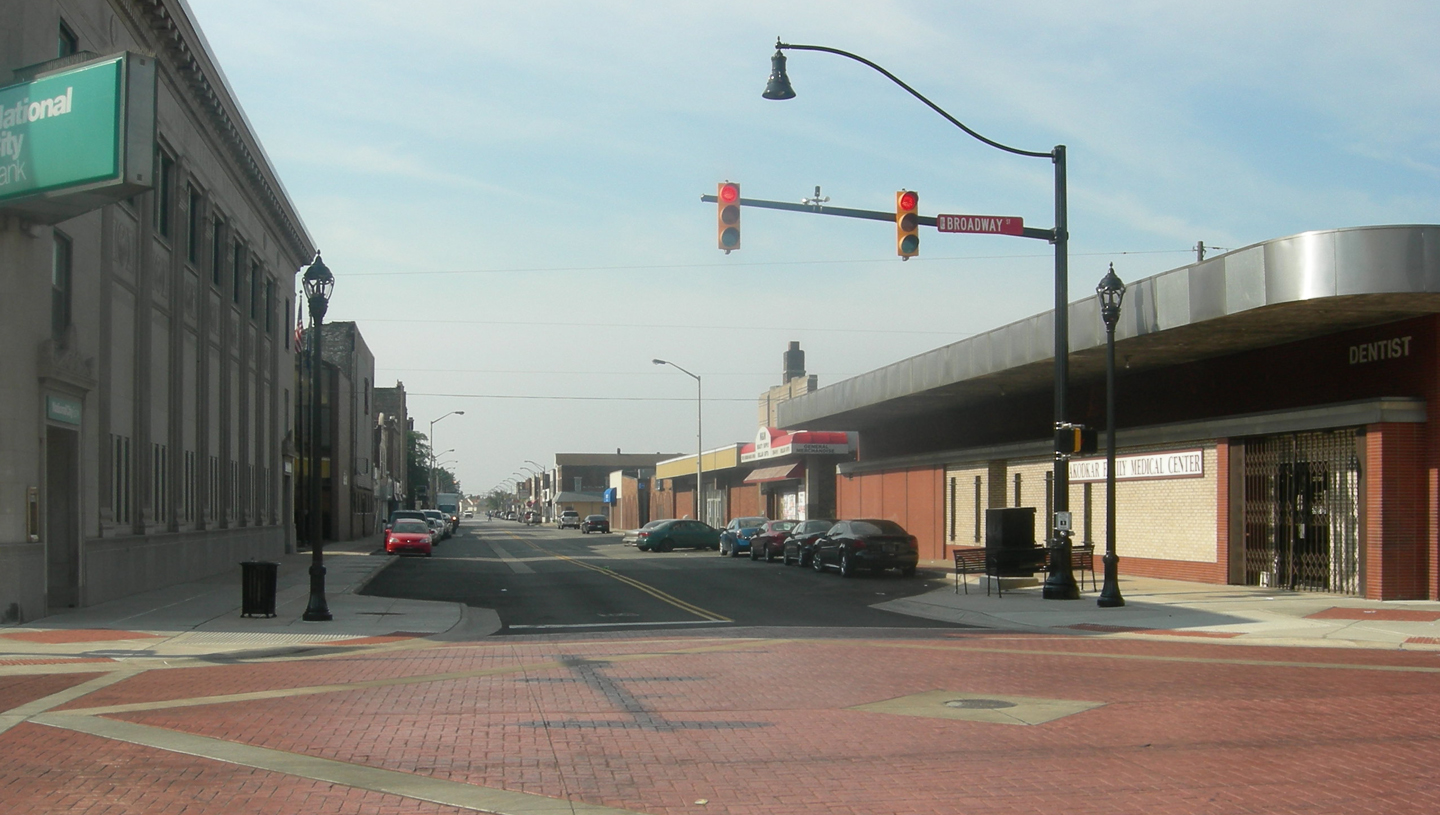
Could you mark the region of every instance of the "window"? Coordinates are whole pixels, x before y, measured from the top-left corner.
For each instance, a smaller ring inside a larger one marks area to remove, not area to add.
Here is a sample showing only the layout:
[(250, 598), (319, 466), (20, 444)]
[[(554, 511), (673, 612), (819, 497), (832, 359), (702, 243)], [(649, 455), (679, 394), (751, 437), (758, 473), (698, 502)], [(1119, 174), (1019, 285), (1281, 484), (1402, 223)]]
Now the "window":
[(198, 190), (192, 185), (188, 185), (187, 252), (187, 259), (193, 264), (198, 263), (200, 255), (202, 204), (202, 197)]
[(253, 321), (258, 319), (260, 310), (260, 299), (262, 288), (262, 271), (258, 263), (251, 265), (250, 286), (250, 317)]
[(222, 282), (224, 236), (224, 223), (217, 215), (212, 222), (212, 256), (211, 261), (212, 283), (217, 287), (221, 286)]
[(233, 257), (233, 287), (232, 300), (237, 305), (242, 302), (242, 294), (244, 290), (244, 247), (238, 240), (234, 242)]
[(165, 522), (168, 518), (169, 513), (168, 492), (168, 448), (166, 444), (152, 443), (152, 499), (151, 504), (153, 518), (157, 522)]
[(131, 520), (130, 509), (130, 438), (111, 434), (112, 461), (111, 498), (114, 519), (117, 524), (127, 523)]
[(68, 237), (57, 231), (54, 234), (54, 244), (52, 270), (52, 338), (58, 343), (63, 343), (68, 329), (71, 323), (72, 307), (72, 275), (73, 245)]
[(75, 54), (79, 50), (78, 37), (63, 20), (59, 22), (58, 31), (57, 59)]
[(265, 285), (264, 308), (264, 327), (266, 334), (273, 334), (275, 329), (275, 321), (274, 317), (275, 303), (275, 281), (272, 279), (267, 279)]
[(217, 456), (210, 456), (209, 461), (207, 485), (207, 498), (205, 515), (208, 521), (215, 522), (218, 517), (218, 513), (220, 490), (220, 471), (219, 460)]
[(174, 160), (162, 150), (158, 156), (158, 170), (155, 191), (155, 208), (156, 230), (160, 236), (168, 239), (171, 235), (171, 221), (173, 209), (173, 198), (172, 179), (174, 168)]
[(188, 523), (194, 522), (195, 517), (196, 481), (197, 477), (196, 464), (196, 453), (192, 451), (185, 451), (184, 456), (183, 511), (183, 520)]

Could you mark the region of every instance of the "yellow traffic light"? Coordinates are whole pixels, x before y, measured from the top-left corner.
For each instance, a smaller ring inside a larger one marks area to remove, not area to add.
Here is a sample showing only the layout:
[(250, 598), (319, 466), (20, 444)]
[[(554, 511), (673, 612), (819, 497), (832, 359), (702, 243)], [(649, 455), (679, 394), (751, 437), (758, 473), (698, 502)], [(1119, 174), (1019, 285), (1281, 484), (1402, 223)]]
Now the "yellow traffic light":
[(919, 240), (918, 231), (918, 192), (902, 190), (896, 193), (896, 244), (897, 254), (904, 260), (918, 255)]
[(740, 247), (740, 189), (737, 183), (725, 182), (718, 185), (717, 196), (717, 237), (718, 247), (728, 253)]

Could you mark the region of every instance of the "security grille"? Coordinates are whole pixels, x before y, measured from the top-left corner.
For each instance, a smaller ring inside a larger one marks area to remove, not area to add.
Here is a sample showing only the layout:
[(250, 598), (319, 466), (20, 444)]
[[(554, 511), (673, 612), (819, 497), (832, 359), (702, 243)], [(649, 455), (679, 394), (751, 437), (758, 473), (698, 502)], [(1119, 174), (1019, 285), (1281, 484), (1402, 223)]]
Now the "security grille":
[(1356, 432), (1352, 429), (1271, 436), (1248, 440), (1245, 446), (1244, 563), (1246, 584), (1296, 590), (1324, 591), (1357, 595), (1363, 593), (1359, 519), (1360, 468), (1356, 452)]

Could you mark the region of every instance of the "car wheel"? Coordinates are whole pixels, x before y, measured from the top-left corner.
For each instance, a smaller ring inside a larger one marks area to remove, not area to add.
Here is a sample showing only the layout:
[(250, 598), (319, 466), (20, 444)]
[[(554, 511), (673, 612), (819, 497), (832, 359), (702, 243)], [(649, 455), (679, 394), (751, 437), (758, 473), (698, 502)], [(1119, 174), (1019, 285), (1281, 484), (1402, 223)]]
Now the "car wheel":
[(818, 552), (812, 552), (810, 562), (811, 567), (818, 573), (823, 572), (824, 570), (824, 566)]
[(842, 577), (847, 578), (854, 577), (856, 573), (855, 567), (852, 563), (848, 552), (841, 550), (839, 557), (839, 570)]
[(764, 555), (764, 558), (767, 563), (773, 562), (775, 558), (773, 553), (767, 545)]
[(733, 558), (737, 558), (740, 556), (740, 552), (736, 546), (732, 543), (730, 551), (730, 556)]
[(749, 558), (753, 561), (759, 560), (759, 557), (756, 546), (752, 542), (749, 552)]
[(791, 559), (787, 551), (782, 554), (782, 565), (786, 566), (790, 566), (792, 564)]
[(727, 555), (726, 546), (723, 538), (718, 545), (717, 549), (718, 549), (719, 556), (723, 557)]

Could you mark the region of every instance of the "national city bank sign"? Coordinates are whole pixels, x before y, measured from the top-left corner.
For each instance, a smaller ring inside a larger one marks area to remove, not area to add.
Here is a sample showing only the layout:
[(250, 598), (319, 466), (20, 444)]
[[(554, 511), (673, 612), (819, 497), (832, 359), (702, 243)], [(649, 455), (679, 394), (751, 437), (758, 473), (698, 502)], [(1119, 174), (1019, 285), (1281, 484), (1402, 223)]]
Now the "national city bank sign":
[[(1129, 480), (1195, 478), (1204, 477), (1204, 455), (1202, 450), (1195, 449), (1116, 456), (1116, 481)], [(1107, 477), (1107, 461), (1104, 457), (1073, 460), (1069, 461), (1069, 478), (1072, 483), (1103, 482)]]
[[(96, 190), (111, 185), (121, 187), (149, 187), (150, 161), (126, 161), (128, 157), (153, 153), (153, 61), (128, 54), (121, 54), (44, 75), (30, 81), (0, 88), (0, 204), (39, 195)], [(151, 117), (131, 127), (129, 121), (134, 112)], [(134, 178), (127, 178), (127, 164), (136, 164)]]

